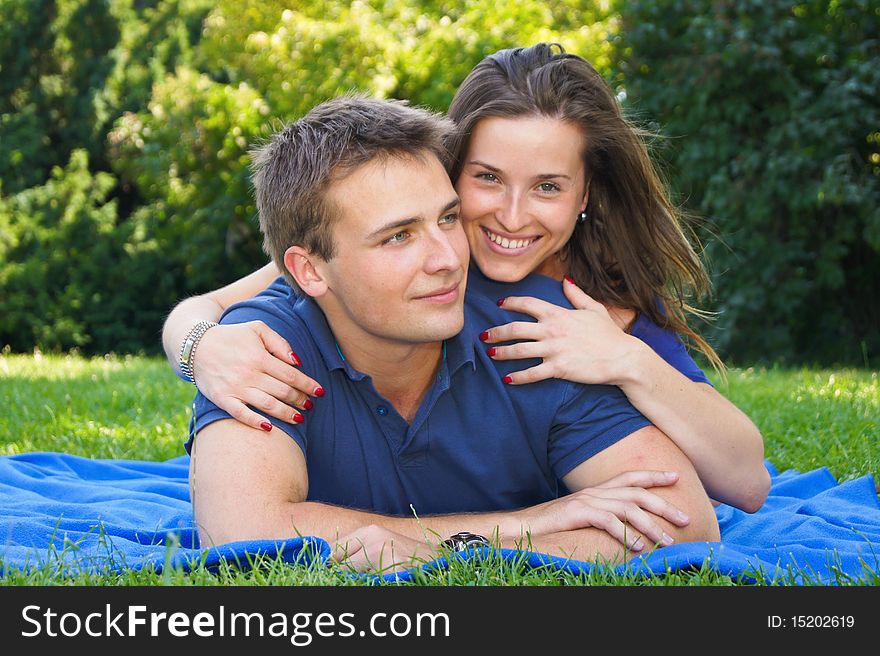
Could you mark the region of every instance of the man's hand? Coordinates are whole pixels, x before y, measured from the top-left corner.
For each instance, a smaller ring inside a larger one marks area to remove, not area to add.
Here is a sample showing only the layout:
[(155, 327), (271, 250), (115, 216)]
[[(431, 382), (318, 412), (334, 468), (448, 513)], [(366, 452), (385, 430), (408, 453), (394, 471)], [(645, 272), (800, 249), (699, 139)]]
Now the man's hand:
[(566, 496), (516, 512), (515, 516), (521, 523), (521, 535), (505, 535), (505, 537), (524, 539), (528, 535), (540, 536), (591, 527), (603, 530), (632, 552), (639, 552), (647, 547), (668, 546), (674, 541), (655, 519), (661, 516), (676, 526), (686, 526), (690, 519), (669, 501), (651, 492), (647, 488), (671, 486), (677, 482), (679, 477), (675, 472), (651, 471), (629, 471), (620, 474), (598, 485), (584, 488)]
[(370, 525), (361, 528), (337, 540), (332, 556), (333, 560), (352, 571), (382, 574), (408, 569), (431, 561), (439, 555), (439, 549), (425, 541), (416, 540), (376, 525)]

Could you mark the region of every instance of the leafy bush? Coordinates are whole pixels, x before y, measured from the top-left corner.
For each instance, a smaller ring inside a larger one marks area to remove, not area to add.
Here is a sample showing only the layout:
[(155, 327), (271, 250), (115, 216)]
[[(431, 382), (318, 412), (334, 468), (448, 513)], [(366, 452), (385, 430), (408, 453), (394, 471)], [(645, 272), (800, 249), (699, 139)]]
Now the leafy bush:
[(737, 361), (771, 360), (880, 363), (880, 296), (876, 287), (880, 276), (880, 72), (877, 29), (880, 7), (874, 0), (815, 1), (749, 0), (734, 3), (693, 0), (661, 4), (646, 1), (620, 2), (621, 30), (617, 38), (617, 67), (631, 106), (663, 127), (662, 153), (674, 174), (672, 182), (689, 208), (708, 219), (703, 233), (715, 283), (719, 317), (714, 343)]
[[(224, 0), (205, 18), (202, 37), (186, 64), (155, 83), (147, 108), (121, 116), (110, 134), (113, 168), (125, 185), (135, 190), (143, 203), (135, 212), (167, 256), (168, 267), (181, 273), (179, 295), (202, 292), (226, 283), (265, 263), (249, 181), (249, 150), (284, 122), (300, 117), (321, 101), (355, 89), (380, 97), (396, 97), (445, 110), (457, 83), (478, 60), (496, 49), (545, 39), (561, 41), (570, 47), (604, 52), (600, 41), (591, 41), (606, 27), (599, 20), (589, 29), (577, 26), (570, 3), (546, 3), (528, 0), (512, 8), (486, 10), (483, 3), (384, 2), (300, 3), (295, 10), (273, 1), (246, 3)], [(550, 27), (558, 18), (571, 29), (569, 33), (556, 32)]]
[(0, 195), (0, 238), (0, 343), (18, 350), (82, 348), (90, 352), (156, 350), (161, 319), (179, 295), (183, 276), (169, 267), (146, 221), (150, 216), (133, 212), (142, 203), (136, 190), (125, 185), (109, 172), (106, 132), (123, 111), (141, 109), (150, 97), (154, 81), (163, 78), (169, 66), (189, 60), (191, 41), (201, 34), (201, 22), (211, 4), (206, 0), (164, 0), (149, 2), (130, 0), (11, 0), (0, 5)]
[(0, 315), (0, 334), (14, 350), (29, 350), (35, 345), (48, 349), (67, 349), (76, 347), (99, 352), (113, 349), (137, 351), (147, 339), (156, 339), (155, 322), (162, 319), (150, 302), (162, 286), (162, 261), (138, 233), (133, 221), (118, 225), (117, 202), (108, 197), (115, 184), (113, 176), (106, 173), (91, 174), (88, 169), (88, 156), (85, 150), (74, 150), (66, 168), (56, 167), (46, 183), (0, 200), (0, 287), (4, 292), (4, 310)]
[(322, 100), (353, 89), (445, 110), (462, 78), (482, 57), (501, 48), (553, 40), (594, 62), (626, 95), (628, 105), (670, 137), (656, 144), (683, 203), (707, 220), (702, 232), (716, 287), (717, 330), (711, 338), (727, 357), (741, 362), (762, 359), (876, 362), (880, 351), (880, 298), (875, 285), (880, 276), (880, 75), (876, 0), (711, 2), (704, 0), (601, 2), (529, 0), (503, 5), (467, 0), (358, 0), (354, 2), (198, 0), (4, 0), (0, 8), (0, 342), (19, 350), (78, 347), (90, 352), (139, 350), (158, 351), (162, 317), (180, 297), (222, 285), (264, 263), (249, 182), (249, 150), (285, 121), (296, 119)]

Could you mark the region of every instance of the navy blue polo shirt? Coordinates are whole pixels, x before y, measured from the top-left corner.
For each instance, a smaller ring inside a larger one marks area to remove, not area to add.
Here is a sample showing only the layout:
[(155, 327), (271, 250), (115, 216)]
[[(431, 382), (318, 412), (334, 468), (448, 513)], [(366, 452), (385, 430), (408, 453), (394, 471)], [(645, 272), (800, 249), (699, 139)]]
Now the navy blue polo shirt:
[[(342, 357), (322, 311), (310, 297), (298, 297), (281, 279), (256, 297), (228, 308), (220, 322), (240, 323), (259, 319), (291, 343), (302, 361), (302, 370), (321, 384), (326, 393), (305, 416), (305, 423), (296, 425), (269, 419), (299, 445), (305, 456), (309, 478), (308, 500), (395, 515), (478, 512), (518, 508), (544, 502), (565, 492), (558, 481), (572, 469), (605, 448), (650, 423), (615, 386), (585, 385), (554, 379), (514, 387), (502, 383), (505, 374), (537, 364), (538, 360), (496, 361), (489, 358), (478, 335), (487, 328), (527, 317), (500, 309), (495, 302), (506, 295), (532, 295), (567, 306), (559, 283), (538, 275), (512, 285), (489, 281), (472, 266), (466, 295), (464, 330), (447, 340), (437, 375), (410, 425), (376, 390), (369, 376), (352, 368)], [(198, 393), (194, 403), (194, 430), (230, 416)]]

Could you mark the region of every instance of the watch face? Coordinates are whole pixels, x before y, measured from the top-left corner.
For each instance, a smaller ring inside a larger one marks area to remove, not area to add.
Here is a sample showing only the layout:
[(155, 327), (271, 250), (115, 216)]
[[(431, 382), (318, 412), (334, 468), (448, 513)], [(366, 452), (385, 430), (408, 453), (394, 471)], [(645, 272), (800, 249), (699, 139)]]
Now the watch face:
[(480, 535), (468, 532), (461, 532), (452, 536), (443, 543), (443, 545), (457, 551), (470, 548), (480, 548), (486, 546), (490, 546), (489, 540), (485, 537)]

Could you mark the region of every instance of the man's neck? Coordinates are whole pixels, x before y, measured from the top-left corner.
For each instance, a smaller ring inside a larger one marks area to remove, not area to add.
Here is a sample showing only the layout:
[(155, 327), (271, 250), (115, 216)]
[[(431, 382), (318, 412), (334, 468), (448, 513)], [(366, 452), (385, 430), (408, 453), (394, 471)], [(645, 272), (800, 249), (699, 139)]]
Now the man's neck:
[(374, 337), (356, 329), (347, 330), (342, 326), (340, 331), (331, 325), (341, 354), (348, 364), (357, 371), (370, 375), (377, 391), (388, 400), (408, 423), (412, 421), (425, 395), (435, 378), (443, 356), (443, 342), (436, 342), (411, 344)]

